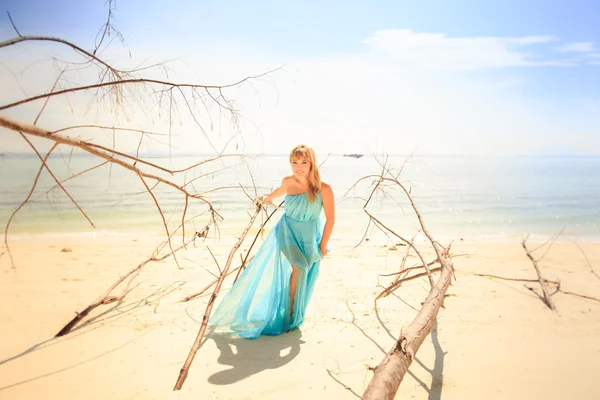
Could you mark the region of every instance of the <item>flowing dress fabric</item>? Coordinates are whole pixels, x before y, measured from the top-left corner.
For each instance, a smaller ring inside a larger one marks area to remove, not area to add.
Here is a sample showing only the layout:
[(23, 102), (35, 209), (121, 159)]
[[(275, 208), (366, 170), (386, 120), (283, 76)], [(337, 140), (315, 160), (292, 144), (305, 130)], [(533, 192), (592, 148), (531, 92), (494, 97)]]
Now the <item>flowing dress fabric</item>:
[[(217, 332), (226, 333), (233, 337), (253, 339), (263, 335), (277, 335), (300, 326), (304, 320), (305, 311), (311, 297), (319, 271), (321, 256), (319, 245), (322, 234), (323, 224), (321, 220), (322, 203), (321, 194), (311, 203), (305, 194), (286, 195), (285, 212), (269, 234), (247, 267), (223, 299), (209, 321), (209, 325)], [(293, 313), (290, 317), (290, 279), (293, 265), (298, 267)]]

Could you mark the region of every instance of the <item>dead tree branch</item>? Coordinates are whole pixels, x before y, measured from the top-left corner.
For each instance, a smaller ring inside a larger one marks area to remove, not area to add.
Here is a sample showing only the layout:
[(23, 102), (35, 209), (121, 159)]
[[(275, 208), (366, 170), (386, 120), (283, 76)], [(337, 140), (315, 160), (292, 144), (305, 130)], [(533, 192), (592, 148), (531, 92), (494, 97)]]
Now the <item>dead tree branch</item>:
[[(565, 294), (574, 296), (586, 299), (600, 302), (600, 299), (595, 297), (573, 292), (563, 290), (561, 287), (561, 283), (562, 282), (543, 278), (546, 285), (552, 284), (556, 286), (555, 293), (558, 292)], [(523, 282), (532, 283), (539, 283), (540, 279), (513, 278), (494, 275), (488, 274), (473, 274), (477, 276), (504, 280), (509, 281)]]
[[(123, 300), (129, 291), (130, 286), (134, 279), (139, 275), (141, 271), (148, 263), (161, 261), (171, 256), (199, 237), (204, 238), (208, 232), (208, 226), (204, 231), (198, 232), (183, 244), (170, 252), (160, 257), (157, 256), (167, 243), (166, 242), (156, 248), (151, 256), (119, 278), (115, 283), (108, 288), (106, 292), (82, 311), (80, 312), (55, 335), (57, 337), (66, 335), (92, 311), (99, 306), (104, 305)], [(129, 278), (129, 281), (119, 296), (111, 296), (111, 293), (123, 282)]]
[(234, 282), (238, 279), (241, 273), (245, 269), (249, 262), (248, 258), (252, 249), (257, 241), (258, 237), (262, 234), (265, 226), (278, 209), (284, 205), (285, 201), (284, 199), (268, 216), (265, 220), (256, 234), (251, 244), (248, 249), (236, 276)]
[(522, 246), (525, 251), (527, 256), (532, 262), (537, 274), (539, 283), (541, 287), (546, 305), (554, 312), (556, 308), (550, 297), (550, 294), (544, 278), (542, 277), (541, 272), (538, 266), (537, 261), (532, 255), (527, 247), (526, 243), (527, 237), (521, 241)]
[(108, 150), (101, 150), (87, 142), (82, 140), (56, 134), (33, 125), (14, 120), (6, 116), (0, 115), (0, 126), (18, 132), (22, 132), (34, 136), (53, 141), (59, 144), (63, 144), (80, 149), (88, 153), (92, 154), (129, 170), (140, 176), (158, 181), (170, 186), (188, 196), (202, 201), (208, 205), (210, 209), (216, 216), (220, 216), (208, 200), (201, 196), (190, 193), (177, 184), (173, 182), (153, 174), (146, 173), (133, 165), (111, 155), (112, 151)]
[[(272, 73), (278, 69), (275, 69), (259, 75), (248, 77), (231, 84), (221, 85), (222, 86), (193, 84), (187, 83), (177, 83), (166, 81), (145, 78), (125, 79), (113, 81), (96, 83), (96, 84), (80, 86), (42, 94), (38, 95), (0, 106), (0, 111), (2, 111), (38, 100), (61, 95), (94, 89), (109, 87), (114, 87), (119, 85), (136, 84), (155, 84), (165, 86), (171, 88), (194, 88), (215, 89), (221, 89), (235, 87), (249, 80), (258, 78)], [(1, 48), (3, 43), (0, 43)]]
[(50, 155), (54, 150), (57, 146), (56, 142), (50, 149), (42, 160), (42, 164), (39, 168), (31, 188), (27, 196), (23, 202), (15, 209), (9, 218), (7, 223), (5, 227), (4, 238), (4, 243), (6, 247), (11, 263), (11, 264), (14, 269), (14, 261), (11, 253), (10, 248), (8, 241), (8, 233), (11, 223), (15, 216), (21, 209), (29, 200), (34, 192), (39, 180), (40, 175), (44, 168), (45, 163)]
[[(374, 368), (374, 375), (364, 393), (362, 398), (366, 400), (393, 399), (419, 348), (425, 339), (431, 332), (440, 308), (443, 303), (454, 272), (452, 260), (448, 249), (442, 248), (429, 232), (410, 192), (398, 179), (398, 175), (394, 175), (385, 163), (380, 163), (382, 171), (363, 208), (365, 212), (376, 225), (404, 241), (419, 257), (426, 272), (402, 279), (399, 274), (397, 281), (390, 286), (399, 285), (401, 282), (421, 277), (428, 276), (431, 285), (431, 289), (416, 317), (404, 332), (400, 335), (395, 344), (378, 366)], [(418, 219), (421, 229), (428, 239), (436, 254), (436, 262), (440, 263), (440, 267), (431, 270), (413, 240), (406, 240), (385, 225), (367, 210), (367, 205), (372, 198), (375, 191), (385, 182), (390, 182), (394, 185), (400, 186), (410, 202), (412, 208)], [(432, 272), (441, 271), (437, 282), (433, 283)]]
[(580, 243), (575, 242), (575, 244), (583, 256), (586, 261), (587, 265), (589, 266), (590, 270), (591, 273), (596, 276), (596, 278), (600, 279), (600, 275), (595, 271), (592, 264), (587, 255), (579, 244)]
[[(539, 279), (532, 279), (516, 278), (512, 278), (499, 276), (488, 274), (475, 274), (476, 276), (493, 278), (498, 279), (510, 281), (528, 282), (531, 283), (539, 282)], [(544, 279), (544, 282), (558, 285), (561, 282), (552, 280)]]
[[(376, 298), (376, 300), (380, 299), (380, 298), (388, 296), (390, 294), (403, 283), (409, 281), (422, 277), (429, 276), (426, 271), (422, 273), (419, 273), (411, 276), (399, 279), (394, 282), (383, 290)], [(438, 272), (441, 271), (441, 267), (430, 269), (430, 273)]]
[(444, 259), (442, 264), (440, 277), (429, 293), (417, 315), (379, 365), (374, 370), (374, 375), (363, 395), (362, 400), (393, 400), (400, 384), (424, 339), (430, 334), (440, 308), (443, 302), (452, 277), (452, 262), (448, 259)]
[(224, 266), (221, 275), (211, 296), (209, 299), (199, 332), (184, 364), (180, 372), (173, 390), (180, 390), (185, 382), (190, 367), (206, 331), (211, 312), (224, 280), (227, 275), (235, 254), (241, 245), (254, 222), (262, 209), (259, 205), (252, 216), (248, 224), (238, 240), (231, 250), (225, 265)]
[[(383, 175), (386, 173), (385, 167), (384, 170), (379, 178), (376, 183), (363, 207), (363, 210), (375, 224), (377, 226), (384, 231), (390, 233), (395, 236), (401, 240), (414, 250), (417, 255), (421, 261), (423, 267), (427, 272), (429, 281), (431, 286), (433, 287), (433, 281), (430, 273), (429, 268), (426, 263), (423, 256), (419, 250), (414, 244), (413, 242), (406, 239), (402, 236), (398, 234), (373, 215), (367, 208), (369, 203), (372, 199), (377, 190), (386, 180)], [(394, 180), (395, 183), (399, 184), (398, 180)]]
[(12, 26), (16, 33), (17, 33), (18, 37), (22, 37), (21, 33), (20, 33), (15, 24), (10, 13), (10, 12), (7, 11), (7, 14)]

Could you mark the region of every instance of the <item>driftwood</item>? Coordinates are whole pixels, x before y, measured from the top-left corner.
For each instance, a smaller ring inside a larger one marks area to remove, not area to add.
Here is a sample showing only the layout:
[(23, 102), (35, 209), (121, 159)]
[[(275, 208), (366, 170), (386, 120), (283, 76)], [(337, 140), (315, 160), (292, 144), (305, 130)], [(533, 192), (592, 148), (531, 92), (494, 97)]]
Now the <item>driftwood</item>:
[[(365, 212), (373, 223), (383, 231), (398, 238), (408, 245), (410, 249), (414, 250), (421, 261), (424, 272), (407, 278), (399, 278), (404, 269), (404, 264), (394, 282), (378, 298), (391, 291), (405, 281), (427, 276), (431, 285), (431, 289), (416, 317), (399, 338), (380, 364), (374, 368), (374, 374), (361, 398), (370, 400), (393, 399), (419, 348), (425, 339), (431, 332), (441, 305), (442, 306), (453, 275), (453, 264), (448, 249), (443, 248), (432, 236), (429, 232), (409, 190), (398, 179), (399, 174), (393, 174), (386, 164), (382, 164), (382, 171), (375, 184), (363, 208)], [(369, 211), (367, 207), (376, 190), (387, 184), (400, 187), (408, 199), (418, 219), (422, 231), (428, 239), (436, 255), (436, 260), (431, 263), (425, 262), (424, 257), (413, 240), (407, 240), (384, 224)], [(438, 279), (434, 284), (432, 272), (441, 271)], [(441, 266), (432, 270), (428, 267), (436, 262)]]
[[(414, 242), (403, 237), (387, 226), (379, 219), (372, 214), (368, 209), (368, 205), (379, 188), (386, 184), (394, 184), (403, 187), (401, 183), (397, 180), (397, 176), (391, 173), (385, 163), (382, 167), (382, 173), (377, 178), (375, 185), (365, 203), (362, 210), (370, 217), (370, 223), (373, 222), (377, 227), (383, 231), (393, 235), (402, 241), (415, 251), (421, 262), (423, 267), (427, 273), (428, 279), (432, 288), (434, 285), (433, 280), (428, 265), (425, 261), (423, 256), (419, 249), (415, 246)], [(349, 189), (348, 191), (352, 190), (359, 182), (365, 179), (375, 177), (373, 174), (362, 178)], [(403, 188), (405, 192), (409, 197), (412, 207), (416, 207), (408, 191)], [(418, 221), (422, 223), (420, 216)], [(386, 175), (390, 175), (390, 177), (386, 177)]]
[[(389, 295), (403, 283), (409, 281), (419, 278), (428, 276), (427, 272), (421, 272), (423, 273), (418, 273), (410, 276), (399, 279), (394, 282), (383, 290), (376, 298), (376, 300)], [(441, 266), (433, 269), (431, 269), (429, 273), (433, 273), (441, 271)]]
[[(180, 246), (169, 253), (158, 258), (158, 255), (168, 242), (165, 242), (156, 248), (151, 256), (147, 259), (121, 277), (101, 296), (82, 311), (80, 312), (55, 335), (56, 338), (67, 334), (92, 311), (99, 306), (104, 305), (123, 300), (127, 294), (132, 283), (146, 265), (151, 262), (157, 262), (165, 260), (176, 252), (184, 248), (198, 237), (205, 238), (208, 232), (208, 227), (201, 232), (198, 232), (186, 241)], [(111, 294), (125, 279), (130, 278), (120, 295), (116, 296), (111, 296)]]
[[(405, 255), (404, 255), (402, 260), (401, 263), (399, 271), (393, 281), (392, 284), (396, 284), (401, 278), (402, 273), (407, 271), (404, 270), (406, 263), (407, 260), (410, 255), (411, 247), (407, 246)], [(414, 236), (411, 241), (415, 242), (414, 241)]]
[(182, 369), (180, 371), (178, 378), (174, 387), (174, 390), (180, 390), (182, 387), (187, 377), (191, 365), (199, 348), (207, 328), (211, 312), (224, 280), (227, 275), (235, 254), (243, 242), (247, 234), (261, 210), (261, 206), (258, 205), (247, 226), (236, 243), (231, 250), (226, 263), (223, 268), (215, 288), (208, 302), (199, 332), (194, 342)]
[(439, 309), (443, 302), (453, 274), (452, 260), (448, 259), (443, 261), (440, 277), (425, 300), (418, 314), (405, 331), (402, 332), (399, 338), (380, 364), (374, 368), (374, 375), (362, 396), (363, 400), (390, 400), (394, 398), (403, 379), (419, 348), (425, 339), (429, 335), (436, 320)]
[[(552, 310), (556, 310), (553, 301), (548, 301), (552, 295), (548, 289), (548, 285), (556, 285), (553, 294), (557, 293), (561, 293), (574, 296), (585, 299), (600, 302), (600, 299), (595, 297), (569, 291), (562, 290), (560, 280), (550, 280), (542, 277), (538, 264), (542, 257), (537, 259), (533, 257), (533, 252), (545, 246), (549, 243), (554, 242), (555, 237), (533, 250), (529, 250), (526, 244), (526, 239), (522, 240), (521, 244), (525, 251), (528, 257), (533, 263), (538, 279), (516, 278), (499, 276), (490, 274), (473, 274), (477, 276), (510, 281), (533, 283), (540, 283), (544, 297), (542, 299), (547, 306)], [(597, 276), (587, 256), (583, 251), (580, 246), (576, 243), (577, 246), (581, 252), (589, 266), (591, 271), (590, 272)], [(550, 245), (546, 250), (545, 255), (549, 250)], [(529, 286), (528, 289), (533, 290)]]
[(550, 297), (550, 293), (546, 284), (546, 282), (542, 275), (536, 260), (532, 255), (527, 247), (526, 242), (526, 238), (521, 241), (522, 246), (526, 253), (528, 258), (532, 261), (535, 270), (538, 277), (538, 281), (542, 290), (544, 298), (544, 301), (549, 308), (555, 312), (556, 308)]
[[(505, 277), (489, 274), (475, 274), (476, 276), (493, 278), (498, 279), (511, 281), (530, 282), (532, 283), (539, 282), (539, 279), (533, 279), (515, 278)], [(547, 284), (549, 283), (558, 285), (561, 282), (552, 280), (544, 279), (544, 280)]]
[[(407, 277), (406, 274), (412, 271), (422, 269), (422, 266), (406, 268), (405, 267), (406, 256), (402, 259), (400, 271), (395, 273), (387, 274), (381, 274), (378, 276), (395, 276), (395, 278), (376, 298), (376, 300), (387, 296), (392, 293), (402, 285), (402, 283), (426, 276), (428, 275), (427, 272), (422, 273), (418, 273)], [(426, 264), (429, 267), (440, 262), (436, 258), (436, 260), (430, 262)], [(438, 272), (441, 270), (441, 266), (430, 270), (430, 273)], [(444, 250), (444, 254), (449, 257), (450, 246)], [(453, 258), (458, 255), (452, 255)], [(405, 276), (401, 278), (402, 274)], [(406, 249), (409, 250), (410, 246)], [(407, 254), (409, 253), (407, 250)]]

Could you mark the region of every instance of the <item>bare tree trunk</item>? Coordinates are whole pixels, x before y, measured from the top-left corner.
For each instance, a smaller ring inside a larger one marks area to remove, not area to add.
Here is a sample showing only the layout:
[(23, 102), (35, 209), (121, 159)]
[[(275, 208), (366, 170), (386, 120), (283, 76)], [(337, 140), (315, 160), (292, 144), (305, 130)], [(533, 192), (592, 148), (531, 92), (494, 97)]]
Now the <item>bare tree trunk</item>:
[(417, 316), (403, 333), (381, 363), (374, 369), (375, 373), (362, 397), (363, 400), (390, 400), (394, 398), (401, 382), (424, 339), (430, 334), (440, 308), (443, 303), (446, 292), (450, 284), (453, 272), (451, 260), (444, 259), (441, 274), (437, 282), (431, 290)]

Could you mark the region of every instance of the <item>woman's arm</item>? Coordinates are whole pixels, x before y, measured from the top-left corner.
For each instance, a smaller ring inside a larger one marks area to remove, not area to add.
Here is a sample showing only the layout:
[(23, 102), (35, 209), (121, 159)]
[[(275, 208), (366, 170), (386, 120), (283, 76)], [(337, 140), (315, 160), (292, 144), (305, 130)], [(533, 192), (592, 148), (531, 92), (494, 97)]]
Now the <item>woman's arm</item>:
[(326, 220), (320, 245), (320, 249), (323, 257), (329, 254), (326, 247), (332, 232), (335, 220), (335, 204), (333, 192), (331, 186), (322, 182), (321, 194)]
[(263, 199), (263, 203), (271, 203), (273, 199), (283, 196), (287, 194), (287, 189), (289, 185), (289, 179), (290, 178), (286, 177), (282, 180), (280, 187), (276, 189), (266, 197)]

